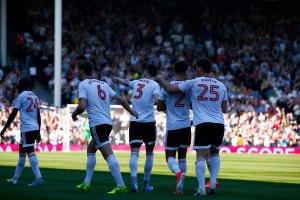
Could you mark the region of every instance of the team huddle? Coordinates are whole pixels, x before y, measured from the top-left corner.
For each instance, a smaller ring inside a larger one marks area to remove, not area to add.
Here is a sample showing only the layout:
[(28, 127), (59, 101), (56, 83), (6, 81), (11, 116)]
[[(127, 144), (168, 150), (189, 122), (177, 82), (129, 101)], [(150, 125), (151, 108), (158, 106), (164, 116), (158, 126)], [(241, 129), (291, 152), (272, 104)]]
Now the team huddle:
[[(171, 171), (175, 174), (177, 182), (174, 194), (179, 195), (183, 194), (187, 166), (186, 161), (187, 150), (191, 143), (191, 125), (195, 126), (195, 133), (193, 149), (196, 150), (196, 159), (195, 168), (198, 184), (196, 196), (206, 195), (206, 188), (209, 195), (214, 194), (217, 186), (217, 178), (220, 166), (219, 150), (224, 134), (224, 119), (223, 114), (226, 110), (227, 104), (227, 91), (223, 83), (213, 78), (211, 61), (203, 57), (198, 63), (196, 67), (198, 78), (187, 80), (188, 65), (184, 62), (177, 62), (174, 67), (174, 80), (170, 82), (163, 77), (157, 75), (157, 67), (153, 65), (146, 66), (142, 79), (130, 81), (116, 77), (112, 77), (114, 82), (130, 87), (133, 91), (131, 108), (127, 100), (117, 95), (106, 82), (100, 81), (92, 78), (93, 66), (91, 62), (87, 61), (77, 62), (78, 77), (81, 81), (79, 85), (79, 103), (72, 115), (72, 119), (76, 122), (78, 116), (87, 110), (92, 139), (87, 149), (86, 177), (82, 183), (75, 187), (82, 191), (90, 190), (92, 178), (96, 163), (96, 151), (99, 150), (105, 159), (117, 186), (107, 194), (127, 193), (128, 189), (123, 180), (118, 162), (114, 154), (109, 141), (109, 136), (112, 129), (112, 121), (110, 113), (110, 102), (114, 100), (121, 104), (131, 115), (129, 130), (129, 141), (131, 149), (131, 154), (129, 162), (131, 181), (131, 192), (141, 191), (148, 192), (154, 191), (154, 187), (149, 184), (153, 163), (153, 152), (156, 141), (156, 130), (154, 110), (157, 103), (157, 110), (166, 113), (167, 131), (165, 145), (166, 161)], [(21, 140), (19, 150), (19, 160), (13, 178), (6, 180), (12, 184), (17, 184), (26, 160), (26, 153), (29, 159), (35, 178), (29, 186), (35, 186), (45, 184), (38, 167), (38, 162), (34, 152), (34, 143), (40, 141), (40, 119), (38, 98), (30, 90), (27, 78), (19, 80), (19, 90), (20, 94), (15, 103), (14, 108), (5, 126), (1, 132), (1, 137), (20, 110), (21, 117)], [(140, 147), (144, 142), (146, 149), (146, 160), (144, 166), (144, 176), (140, 190), (138, 184), (138, 162)], [(205, 185), (205, 177), (206, 163), (210, 173), (210, 182)], [(193, 110), (193, 120), (190, 119), (190, 110)], [(176, 153), (178, 158), (176, 161)]]

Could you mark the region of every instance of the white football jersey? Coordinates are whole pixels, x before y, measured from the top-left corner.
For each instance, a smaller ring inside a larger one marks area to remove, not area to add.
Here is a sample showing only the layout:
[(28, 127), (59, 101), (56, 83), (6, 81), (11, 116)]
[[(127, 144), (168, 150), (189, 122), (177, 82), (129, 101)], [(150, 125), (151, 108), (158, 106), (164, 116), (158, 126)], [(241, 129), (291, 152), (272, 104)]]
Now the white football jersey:
[[(167, 123), (166, 121), (167, 130), (173, 130), (185, 128), (190, 127), (190, 123), (191, 124), (189, 115), (190, 113), (190, 105), (191, 103), (190, 96), (189, 92), (183, 92), (175, 94), (171, 93), (167, 93), (164, 89), (161, 89), (160, 96), (159, 100), (164, 100), (166, 104), (167, 111), (166, 115)], [(177, 86), (185, 82), (183, 81), (172, 81), (171, 84), (173, 85), (177, 85)]]
[(115, 93), (107, 83), (94, 79), (87, 79), (85, 80), (80, 82), (79, 87), (79, 99), (83, 98), (87, 99), (87, 114), (88, 112), (89, 123), (90, 127), (92, 127), (103, 124), (108, 124), (112, 125), (112, 121), (110, 111), (110, 102)]
[(135, 110), (139, 114), (137, 119), (133, 116), (131, 116), (131, 121), (144, 122), (154, 122), (155, 120), (154, 111), (155, 95), (159, 95), (160, 89), (159, 84), (156, 82), (150, 79), (142, 78), (142, 79), (131, 81), (129, 81), (129, 86), (133, 89), (132, 104), (133, 110)]
[(224, 124), (224, 115), (221, 107), (222, 101), (227, 100), (227, 90), (223, 83), (213, 78), (207, 77), (200, 77), (192, 80), (188, 80), (178, 86), (182, 92), (191, 92), (191, 97), (193, 113), (193, 125), (195, 126), (199, 124), (207, 122)]
[(39, 127), (37, 119), (37, 110), (39, 107), (39, 100), (37, 96), (31, 91), (23, 91), (17, 98), (14, 103), (14, 108), (17, 108), (20, 112), (21, 125), (20, 126), (21, 132), (27, 132), (32, 131), (39, 130)]

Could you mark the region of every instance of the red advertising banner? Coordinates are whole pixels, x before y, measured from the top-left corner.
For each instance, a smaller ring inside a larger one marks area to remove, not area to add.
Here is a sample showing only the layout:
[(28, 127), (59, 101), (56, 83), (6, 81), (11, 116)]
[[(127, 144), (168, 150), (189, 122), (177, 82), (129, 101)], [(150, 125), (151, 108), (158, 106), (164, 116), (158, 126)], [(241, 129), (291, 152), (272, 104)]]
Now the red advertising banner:
[[(221, 147), (220, 152), (226, 154), (236, 153), (241, 154), (300, 154), (300, 147), (256, 147), (252, 146), (244, 147), (222, 146), (224, 147)], [(39, 152), (59, 152), (63, 150), (62, 145), (46, 145), (42, 144), (35, 147), (35, 150)], [(8, 145), (2, 144), (0, 144), (0, 152), (17, 152), (19, 148), (19, 145), (15, 144)], [(128, 145), (112, 145), (113, 149), (113, 150), (120, 151), (130, 151), (130, 146)], [(70, 151), (86, 151), (86, 150), (85, 146), (82, 150), (82, 146), (78, 145), (70, 145)], [(165, 150), (163, 146), (156, 146), (154, 151), (163, 151)], [(141, 150), (145, 150), (145, 149), (144, 145), (141, 149)], [(189, 150), (192, 151), (191, 147)]]
[[(53, 152), (62, 151), (62, 145), (49, 145), (41, 144), (37, 146), (35, 146), (35, 151), (40, 152)], [(0, 144), (0, 152), (18, 152), (19, 148), (19, 145), (17, 144), (10, 144), (8, 145), (4, 144)]]

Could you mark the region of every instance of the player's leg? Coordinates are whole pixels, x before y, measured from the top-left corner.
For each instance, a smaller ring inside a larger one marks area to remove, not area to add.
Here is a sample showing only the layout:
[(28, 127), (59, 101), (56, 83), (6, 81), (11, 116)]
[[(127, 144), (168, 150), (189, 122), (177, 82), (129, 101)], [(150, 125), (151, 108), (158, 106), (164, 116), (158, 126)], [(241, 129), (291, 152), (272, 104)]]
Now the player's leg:
[(165, 146), (166, 161), (170, 170), (176, 175), (179, 174), (181, 174), (181, 171), (179, 167), (178, 163), (176, 159), (176, 153), (179, 146), (177, 134), (176, 130), (168, 130), (166, 135)]
[(155, 144), (154, 143), (150, 144), (148, 144), (150, 143), (146, 144), (146, 158), (144, 168), (144, 175), (143, 180), (142, 191), (146, 192), (150, 192), (153, 191), (153, 186), (150, 186), (149, 183), (152, 170), (153, 166), (153, 152)]
[(26, 186), (37, 186), (45, 184), (45, 182), (42, 176), (39, 168), (38, 161), (37, 157), (34, 151), (34, 145), (36, 140), (38, 139), (39, 131), (37, 130), (38, 131), (33, 131), (25, 132), (22, 136), (21, 140), (22, 146), (24, 149), (24, 150), (26, 153), (30, 163), (30, 166), (35, 177), (35, 179), (29, 184)]
[(143, 138), (144, 136), (143, 140), (145, 144), (146, 148), (146, 159), (144, 167), (144, 174), (142, 190), (148, 192), (153, 191), (153, 187), (149, 185), (149, 182), (153, 166), (153, 155), (154, 148), (156, 141), (156, 129), (155, 122), (150, 122), (152, 123), (145, 123), (144, 128), (145, 129), (143, 133), (144, 133)]
[(138, 165), (139, 151), (141, 144), (137, 143), (132, 143), (131, 146), (131, 153), (129, 165), (130, 169), (131, 182), (132, 184), (131, 191), (133, 192), (137, 192), (138, 190), (138, 183), (137, 179), (138, 169)]
[(174, 193), (175, 194), (177, 195), (182, 194), (183, 190), (183, 182), (180, 182), (180, 181), (182, 174), (181, 169), (180, 171), (179, 165), (176, 159), (176, 154), (177, 150), (179, 147), (179, 139), (178, 130), (168, 130), (167, 133), (165, 142), (165, 146), (166, 160), (169, 168), (176, 176), (176, 189)]
[(138, 190), (138, 182), (137, 178), (138, 170), (138, 166), (139, 150), (143, 142), (143, 141), (142, 137), (140, 133), (142, 132), (142, 123), (136, 122), (130, 122), (129, 135), (129, 141), (131, 149), (131, 154), (129, 163), (131, 179), (132, 184), (131, 187), (131, 191), (133, 192), (137, 192)]
[(87, 157), (86, 172), (86, 176), (84, 180), (84, 182), (79, 185), (78, 185), (75, 187), (82, 191), (86, 191), (90, 189), (91, 185), (91, 182), (93, 175), (96, 164), (96, 151), (97, 151), (95, 143), (93, 139), (89, 142), (87, 149)]
[(122, 193), (127, 192), (127, 188), (125, 184), (121, 175), (120, 168), (119, 164), (114, 154), (111, 146), (108, 137), (112, 129), (112, 126), (107, 124), (103, 124), (91, 128), (91, 133), (97, 149), (101, 150), (100, 151), (107, 163), (111, 173), (117, 185), (118, 186), (107, 194), (111, 194)]
[(180, 143), (178, 151), (178, 161), (179, 167), (181, 171), (181, 172), (186, 173), (187, 168), (187, 164), (186, 160), (187, 150), (189, 147), (191, 143), (191, 127), (187, 127), (187, 128), (182, 129), (182, 131), (180, 135), (180, 140), (179, 138)]
[(26, 153), (24, 149), (23, 147), (22, 149), (22, 144), (20, 144), (19, 147), (19, 157), (18, 162), (16, 167), (15, 172), (13, 177), (9, 179), (7, 179), (7, 182), (13, 184), (13, 185), (17, 184), (22, 172), (26, 162)]
[(198, 187), (197, 191), (194, 195), (206, 195), (205, 184), (205, 175), (206, 165), (205, 161), (209, 155), (209, 150), (211, 146), (209, 140), (209, 135), (210, 133), (206, 123), (202, 123), (204, 124), (197, 125), (196, 128), (195, 132), (194, 145), (193, 149), (196, 150), (196, 157), (195, 170), (198, 183)]
[(178, 133), (177, 142), (179, 147), (178, 150), (178, 165), (181, 172), (180, 176), (177, 175), (177, 181), (176, 194), (183, 194), (184, 186), (186, 175), (186, 158), (187, 150), (190, 145), (191, 141), (191, 128), (189, 127), (181, 129), (176, 133)]
[(211, 139), (211, 144), (209, 160), (210, 160), (210, 187), (208, 194), (211, 195), (215, 193), (215, 190), (217, 186), (217, 177), (219, 172), (220, 166), (219, 148), (222, 143), (224, 135), (224, 125), (222, 124), (211, 124), (211, 128), (210, 129), (212, 130)]
[(33, 182), (27, 185), (29, 186), (36, 186), (45, 184), (45, 182), (42, 176), (39, 168), (38, 161), (37, 157), (34, 151), (34, 147), (32, 146), (28, 147), (25, 147), (26, 151), (30, 164), (30, 166), (35, 177), (36, 178), (32, 181)]

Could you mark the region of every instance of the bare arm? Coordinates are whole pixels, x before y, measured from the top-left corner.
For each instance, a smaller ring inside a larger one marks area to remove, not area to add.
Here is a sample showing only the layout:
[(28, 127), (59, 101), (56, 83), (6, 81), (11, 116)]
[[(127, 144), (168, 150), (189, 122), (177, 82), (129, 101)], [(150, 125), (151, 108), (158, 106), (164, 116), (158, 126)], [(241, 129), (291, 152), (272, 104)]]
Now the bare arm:
[(15, 107), (12, 111), (12, 112), (9, 117), (3, 129), (0, 134), (1, 136), (1, 138), (4, 134), (6, 130), (14, 120), (18, 112), (18, 109), (16, 108)]
[(123, 79), (116, 77), (112, 77), (113, 82), (123, 84), (121, 85), (129, 86), (129, 81), (125, 79)]
[(225, 113), (227, 112), (227, 102), (229, 101), (225, 100), (223, 102), (222, 100), (221, 109), (222, 107), (222, 112)]
[(138, 117), (138, 113), (136, 111), (132, 110), (128, 102), (123, 98), (117, 95), (115, 95), (111, 98), (113, 99), (120, 103), (123, 107), (125, 109), (132, 115), (136, 117)]
[(74, 112), (72, 113), (72, 117), (73, 121), (76, 121), (78, 119), (77, 116), (83, 113), (85, 110), (87, 106), (87, 99), (85, 98), (80, 98), (78, 105)]
[(156, 80), (167, 92), (172, 93), (177, 93), (181, 92), (181, 91), (178, 86), (173, 86), (169, 83), (170, 82), (166, 80), (162, 77), (158, 77)]
[(164, 100), (158, 100), (157, 105), (157, 111), (166, 111), (166, 105)]
[(40, 130), (41, 128), (41, 119), (40, 110), (38, 107), (37, 112), (37, 120), (39, 128), (38, 137), (37, 142), (38, 144), (41, 140)]

